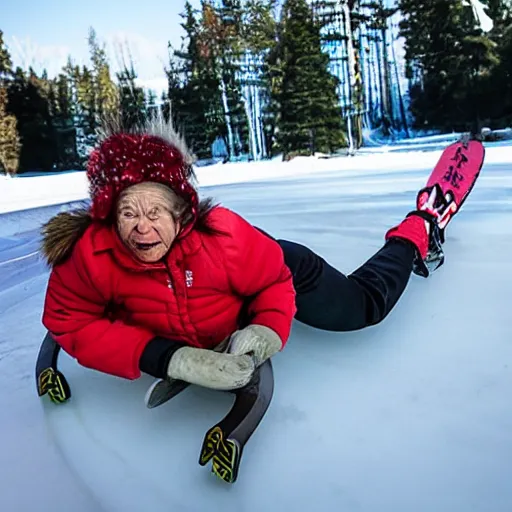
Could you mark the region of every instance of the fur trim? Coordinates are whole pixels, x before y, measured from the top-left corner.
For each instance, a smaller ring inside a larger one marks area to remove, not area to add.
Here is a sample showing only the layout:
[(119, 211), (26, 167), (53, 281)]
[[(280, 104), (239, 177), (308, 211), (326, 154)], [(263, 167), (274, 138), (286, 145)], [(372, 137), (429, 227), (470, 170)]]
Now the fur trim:
[(43, 238), (41, 244), (41, 251), (48, 265), (53, 266), (64, 261), (68, 257), (69, 257), (74, 246), (93, 221), (88, 210), (84, 208), (80, 208), (69, 212), (62, 212), (56, 215), (43, 225), (41, 231)]

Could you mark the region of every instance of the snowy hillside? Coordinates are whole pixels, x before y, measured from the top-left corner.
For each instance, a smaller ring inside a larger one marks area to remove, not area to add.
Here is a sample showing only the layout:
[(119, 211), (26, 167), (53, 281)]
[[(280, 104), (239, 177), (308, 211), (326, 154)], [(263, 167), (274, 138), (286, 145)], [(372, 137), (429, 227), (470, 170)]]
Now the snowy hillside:
[[(287, 349), (274, 358), (275, 389), (273, 401), (260, 427), (246, 446), (237, 483), (229, 487), (197, 464), (204, 433), (229, 410), (231, 396), (193, 387), (159, 409), (147, 410), (142, 402), (151, 378), (128, 382), (85, 369), (63, 354), (60, 365), (72, 388), (73, 400), (59, 407), (36, 396), (33, 365), (44, 331), (40, 321), (48, 272), (38, 254), (38, 225), (61, 208), (57, 205), (26, 212), (25, 208), (81, 199), (87, 194), (84, 172), (44, 177), (0, 178), (0, 214), (0, 235), (0, 392), (2, 449), (0, 453), (0, 511), (42, 510), (91, 512), (188, 511), (250, 512), (292, 510), (380, 512), (509, 512), (512, 508), (512, 411), (509, 398), (512, 385), (512, 274), (508, 271), (512, 250), (512, 145), (487, 145), (487, 160), (472, 195), (447, 230), (446, 264), (428, 280), (414, 276), (396, 308), (382, 324), (359, 332), (339, 334), (320, 332), (295, 322)], [(197, 169), (202, 194), (212, 196), (273, 235), (306, 243), (345, 273), (357, 268), (382, 245), (385, 232), (413, 208), (416, 192), (424, 183), (441, 152), (438, 148), (427, 151), (372, 152), (353, 158), (222, 165)]]

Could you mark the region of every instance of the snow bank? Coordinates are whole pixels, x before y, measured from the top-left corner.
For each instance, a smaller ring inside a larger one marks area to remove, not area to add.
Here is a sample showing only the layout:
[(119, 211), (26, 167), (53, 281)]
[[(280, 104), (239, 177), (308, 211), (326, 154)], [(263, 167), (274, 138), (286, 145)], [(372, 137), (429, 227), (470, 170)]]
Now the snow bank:
[[(289, 162), (275, 160), (256, 162), (219, 163), (210, 166), (197, 168), (196, 172), (200, 187), (206, 187), (256, 181), (272, 181), (278, 179), (294, 179), (302, 176), (317, 175), (319, 179), (328, 174), (339, 174), (345, 177), (371, 175), (384, 173), (403, 172), (409, 169), (431, 169), (441, 154), (442, 149), (426, 151), (412, 151), (404, 146), (387, 146), (352, 157), (323, 158), (307, 157), (299, 157)], [(30, 177), (20, 176), (13, 178), (0, 177), (0, 214), (10, 212), (86, 199), (88, 195), (88, 187), (85, 172), (68, 172), (44, 176)], [(503, 146), (488, 144), (486, 162), (490, 164), (510, 162), (512, 147), (508, 144)], [(401, 148), (409, 151), (398, 152)]]

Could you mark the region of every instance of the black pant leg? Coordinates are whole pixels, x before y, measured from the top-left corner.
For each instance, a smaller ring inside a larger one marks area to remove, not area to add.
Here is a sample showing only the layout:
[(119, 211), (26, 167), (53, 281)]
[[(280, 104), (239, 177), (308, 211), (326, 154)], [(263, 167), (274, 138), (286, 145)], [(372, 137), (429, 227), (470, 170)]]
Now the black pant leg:
[(296, 300), (297, 310), (296, 319), (305, 324), (328, 331), (352, 331), (376, 324), (383, 320), (393, 308), (405, 289), (411, 275), (415, 249), (413, 245), (405, 241), (393, 239), (387, 242), (380, 250), (358, 269), (347, 276), (335, 269), (322, 258), (305, 246), (285, 240), (277, 240), (283, 250), (286, 264), (292, 272), (297, 295)]

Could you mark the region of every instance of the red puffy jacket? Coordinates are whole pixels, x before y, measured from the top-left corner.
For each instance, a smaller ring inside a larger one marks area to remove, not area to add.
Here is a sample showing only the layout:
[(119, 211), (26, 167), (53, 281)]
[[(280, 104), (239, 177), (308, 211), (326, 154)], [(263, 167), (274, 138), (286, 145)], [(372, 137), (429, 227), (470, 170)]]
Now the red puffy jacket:
[(93, 222), (74, 245), (70, 257), (53, 267), (48, 284), (42, 322), (63, 348), (83, 366), (132, 380), (140, 376), (139, 359), (147, 343), (157, 335), (184, 342), (191, 346), (212, 348), (239, 328), (242, 312), (248, 313), (249, 323), (264, 325), (274, 330), (285, 344), (289, 336), (292, 321), (296, 311), (292, 275), (285, 264), (282, 251), (278, 243), (261, 233), (238, 215), (225, 208), (217, 207), (210, 212), (210, 222), (228, 233), (224, 235), (208, 235), (193, 229), (185, 236), (175, 241), (165, 261), (155, 264), (144, 264), (133, 258), (113, 229)]

